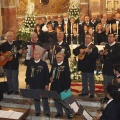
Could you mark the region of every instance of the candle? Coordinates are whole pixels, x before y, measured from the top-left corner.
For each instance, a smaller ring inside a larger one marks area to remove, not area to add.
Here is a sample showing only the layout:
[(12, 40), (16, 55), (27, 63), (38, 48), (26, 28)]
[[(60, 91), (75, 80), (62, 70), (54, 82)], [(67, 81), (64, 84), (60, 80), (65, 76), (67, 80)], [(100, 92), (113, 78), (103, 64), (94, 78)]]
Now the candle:
[(71, 24), (71, 35), (72, 33), (72, 22)]
[(107, 7), (107, 0), (106, 1), (106, 9)]
[(111, 32), (111, 23), (110, 25), (110, 34)]
[(41, 2), (41, 0), (40, 0), (40, 4)]
[(118, 34), (118, 27), (119, 21), (116, 21), (117, 27), (117, 36)]
[(77, 24), (77, 35), (78, 33), (78, 22)]
[(66, 35), (68, 31), (67, 30), (67, 23), (66, 26)]

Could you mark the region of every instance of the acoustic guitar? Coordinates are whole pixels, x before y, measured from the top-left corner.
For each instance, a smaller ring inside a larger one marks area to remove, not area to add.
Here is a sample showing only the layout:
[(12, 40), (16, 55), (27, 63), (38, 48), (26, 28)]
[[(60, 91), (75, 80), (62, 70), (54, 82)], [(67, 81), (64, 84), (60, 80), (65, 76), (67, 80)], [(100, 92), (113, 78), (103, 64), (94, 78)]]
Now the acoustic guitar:
[[(86, 54), (85, 48), (84, 50), (83, 48), (84, 52), (83, 53), (78, 55), (78, 59), (81, 60), (83, 60)], [(95, 44), (92, 44), (90, 45), (86, 48), (91, 49), (95, 47)]]
[(2, 57), (3, 56), (6, 58), (2, 61), (0, 58), (0, 66), (4, 66), (7, 62), (12, 60), (13, 59), (13, 55), (19, 52), (17, 51), (13, 53), (10, 51), (8, 51), (4, 53), (0, 53)]

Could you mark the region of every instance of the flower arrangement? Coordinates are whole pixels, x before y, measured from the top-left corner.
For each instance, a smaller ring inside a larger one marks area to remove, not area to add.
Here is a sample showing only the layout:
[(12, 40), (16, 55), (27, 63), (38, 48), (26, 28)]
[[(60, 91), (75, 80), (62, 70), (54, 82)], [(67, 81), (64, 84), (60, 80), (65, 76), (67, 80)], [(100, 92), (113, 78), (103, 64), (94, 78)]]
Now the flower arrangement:
[(31, 0), (29, 2), (28, 0), (28, 5), (27, 6), (25, 18), (22, 24), (21, 24), (19, 29), (17, 33), (17, 39), (20, 39), (26, 41), (30, 39), (30, 32), (34, 31), (34, 27), (36, 23), (36, 14), (34, 12), (34, 2)]
[(101, 74), (95, 74), (94, 77), (96, 83), (103, 83), (103, 75)]
[(73, 17), (76, 19), (79, 18), (80, 13), (79, 12), (80, 8), (79, 10), (79, 6), (80, 2), (77, 0), (70, 0), (69, 7), (68, 14), (70, 18)]
[[(78, 71), (77, 66), (77, 62), (76, 57), (71, 57), (70, 60), (70, 65), (69, 63), (70, 67), (70, 70), (71, 76), (70, 76), (72, 81), (74, 82), (75, 81), (79, 81), (77, 82), (81, 81), (82, 77), (81, 75), (81, 71)], [(100, 71), (98, 71), (96, 70), (94, 74), (95, 83), (99, 83), (97, 84), (101, 83), (99, 84), (103, 83), (103, 76), (100, 69)]]
[(17, 33), (17, 37), (18, 39), (22, 39), (22, 40), (26, 41), (30, 39), (30, 32), (34, 31), (35, 22), (36, 16), (35, 18), (35, 14), (27, 14), (25, 17), (24, 22), (21, 24), (19, 29)]
[(82, 72), (78, 71), (77, 66), (77, 62), (76, 57), (74, 57), (70, 59), (70, 66), (71, 80), (73, 81), (77, 80), (78, 82), (81, 78), (81, 73)]

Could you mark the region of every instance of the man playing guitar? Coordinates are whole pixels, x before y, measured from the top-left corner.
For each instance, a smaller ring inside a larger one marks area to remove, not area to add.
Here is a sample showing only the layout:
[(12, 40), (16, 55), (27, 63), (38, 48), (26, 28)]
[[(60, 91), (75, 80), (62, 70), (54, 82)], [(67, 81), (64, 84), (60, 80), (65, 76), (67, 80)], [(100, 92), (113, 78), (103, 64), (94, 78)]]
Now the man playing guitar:
[[(4, 62), (5, 60), (9, 60), (5, 62), (7, 63), (2, 67), (5, 69), (7, 79), (8, 87), (8, 95), (13, 93), (14, 91), (16, 95), (17, 93), (18, 95), (18, 73), (19, 63), (19, 59), (22, 55), (22, 49), (20, 49), (20, 46), (17, 41), (13, 40), (13, 33), (9, 31), (9, 32), (6, 33), (6, 35), (7, 41), (0, 46), (0, 50), (1, 54), (0, 56), (0, 60)], [(3, 53), (10, 53), (10, 55), (7, 55)], [(11, 59), (8, 58), (11, 57), (12, 54), (13, 55)]]
[[(78, 47), (74, 49), (73, 50), (73, 54), (76, 56), (78, 56), (78, 70), (82, 72), (82, 93), (77, 96), (83, 96), (88, 95), (88, 80), (89, 82), (90, 90), (90, 94), (89, 98), (94, 98), (95, 83), (94, 80), (94, 72), (96, 65), (96, 60), (98, 57), (98, 51), (97, 46), (96, 48), (94, 44), (92, 44), (92, 36), (90, 34), (86, 34), (85, 37), (85, 44), (82, 44)], [(83, 55), (85, 57), (80, 57)]]

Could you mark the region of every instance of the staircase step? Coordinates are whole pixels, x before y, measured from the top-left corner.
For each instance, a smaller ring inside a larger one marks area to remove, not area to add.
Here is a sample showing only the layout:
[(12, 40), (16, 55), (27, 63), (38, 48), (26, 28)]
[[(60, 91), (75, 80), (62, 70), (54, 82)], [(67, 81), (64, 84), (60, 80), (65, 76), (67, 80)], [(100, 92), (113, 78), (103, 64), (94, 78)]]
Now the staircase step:
[[(22, 108), (26, 109), (31, 108), (32, 111), (36, 110), (34, 109), (33, 100), (31, 102), (31, 107), (29, 103), (30, 100), (25, 98), (23, 98), (19, 95), (15, 95), (11, 94), (13, 95), (8, 95), (4, 93), (4, 98), (1, 102), (1, 106), (8, 107), (18, 108)], [(99, 98), (100, 100), (100, 97), (96, 97), (96, 95), (94, 99), (91, 99), (87, 96), (83, 97), (79, 97), (79, 99), (76, 95), (75, 98), (76, 98), (78, 103), (82, 105), (90, 114), (91, 115), (94, 117), (96, 116), (96, 112), (100, 105)], [(56, 111), (56, 108), (54, 106), (54, 101), (51, 99), (49, 99), (49, 103), (51, 112), (53, 112), (55, 115)], [(35, 120), (36, 120), (39, 118), (37, 117), (33, 115), (32, 114), (32, 119), (34, 120), (35, 117)], [(41, 105), (41, 111), (43, 111), (42, 104)], [(39, 117), (40, 120), (44, 119)], [(47, 117), (44, 118), (47, 120)], [(28, 120), (30, 117), (29, 115), (29, 117)], [(54, 120), (53, 118), (52, 120)]]

